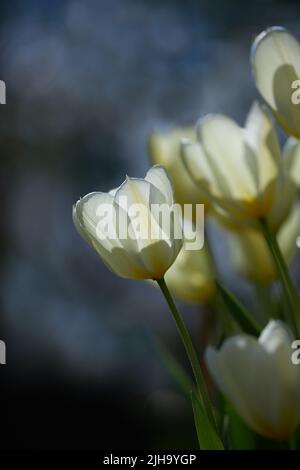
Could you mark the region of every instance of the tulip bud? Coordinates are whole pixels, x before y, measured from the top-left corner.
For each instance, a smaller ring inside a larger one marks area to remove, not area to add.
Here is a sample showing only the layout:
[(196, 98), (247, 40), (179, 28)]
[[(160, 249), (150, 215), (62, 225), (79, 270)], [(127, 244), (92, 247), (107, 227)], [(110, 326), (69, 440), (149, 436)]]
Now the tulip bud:
[(293, 340), (282, 322), (271, 320), (264, 329), (258, 339), (248, 335), (242, 334), (226, 339), (219, 351), (209, 347), (206, 353), (206, 361), (210, 372), (214, 380), (239, 414), (252, 429), (263, 436), (276, 440), (286, 440), (296, 429), (300, 421), (300, 368), (292, 363), (291, 358), (292, 352), (291, 345)]
[(262, 32), (256, 39), (253, 44), (251, 52), (251, 60), (254, 77), (258, 91), (259, 91), (272, 110), (282, 128), (289, 134), (300, 139), (300, 109), (299, 105), (300, 67), (300, 46), (298, 42), (288, 31), (281, 27), (272, 27)]
[[(79, 233), (91, 247), (95, 249), (109, 269), (121, 277), (133, 279), (161, 279), (176, 258), (182, 246), (182, 230), (180, 214), (173, 208), (174, 200), (172, 187), (166, 171), (162, 167), (156, 166), (149, 170), (144, 179), (129, 178), (118, 188), (109, 193), (93, 192), (80, 199), (73, 208), (73, 221)], [(163, 216), (153, 209), (161, 206), (165, 211)]]

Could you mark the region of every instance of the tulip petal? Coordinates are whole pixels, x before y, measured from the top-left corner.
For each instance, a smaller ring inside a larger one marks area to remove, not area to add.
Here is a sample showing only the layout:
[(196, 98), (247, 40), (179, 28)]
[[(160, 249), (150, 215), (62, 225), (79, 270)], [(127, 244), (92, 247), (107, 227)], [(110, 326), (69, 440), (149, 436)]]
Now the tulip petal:
[[(174, 239), (173, 233), (181, 233), (180, 227), (175, 227), (180, 221), (174, 216), (175, 222), (168, 217), (169, 211), (166, 215), (169, 223), (165, 226), (159, 222), (159, 214), (156, 215), (152, 205), (165, 205), (167, 210), (169, 207), (167, 200), (173, 202), (173, 195), (171, 186), (165, 170), (157, 166), (147, 175), (150, 180), (156, 183), (156, 185), (146, 179), (128, 178), (115, 193), (115, 203), (125, 210), (129, 217), (130, 222), (129, 233), (130, 237), (121, 241), (123, 247), (127, 251), (138, 258), (140, 263), (149, 274), (149, 278), (161, 278), (166, 270), (172, 263), (181, 249), (182, 243), (182, 238)], [(133, 243), (137, 243), (134, 251), (133, 247)], [(132, 209), (136, 208), (136, 212)], [(138, 214), (137, 218), (134, 214)]]
[[(181, 208), (179, 205), (175, 205), (173, 190), (167, 171), (161, 165), (156, 165), (147, 172), (145, 179), (156, 189), (151, 188), (150, 198), (152, 206), (158, 198), (156, 194), (157, 190), (165, 196), (165, 204), (161, 205), (161, 210), (165, 209), (165, 215), (169, 220), (167, 224), (169, 229), (170, 224), (170, 236), (176, 233), (181, 241), (182, 237), (182, 214)], [(169, 230), (164, 228), (164, 220), (161, 220), (159, 213), (156, 213), (155, 210), (151, 210), (152, 215), (161, 228), (164, 235), (167, 235)], [(169, 211), (167, 206), (174, 211), (173, 216), (171, 215), (171, 211)], [(178, 243), (178, 238), (175, 237), (175, 243)], [(180, 240), (180, 246), (182, 244)]]
[(206, 214), (209, 209), (209, 202), (202, 192), (200, 192), (197, 186), (191, 178), (186, 170), (181, 158), (181, 148), (180, 143), (182, 139), (187, 138), (193, 140), (196, 138), (196, 133), (194, 127), (184, 127), (164, 132), (156, 132), (150, 135), (148, 145), (150, 157), (153, 164), (159, 164), (165, 167), (171, 180), (174, 191), (175, 201), (180, 204), (192, 204), (201, 203), (205, 204), (205, 208)]
[(105, 235), (99, 226), (99, 207), (103, 206), (112, 207), (113, 197), (106, 193), (90, 193), (78, 201), (74, 209), (73, 219), (76, 227), (80, 235), (95, 249), (109, 269), (120, 276), (125, 278), (142, 279), (146, 278), (144, 271), (138, 262), (124, 250), (117, 236), (115, 224), (115, 214), (113, 210), (107, 212), (107, 227), (108, 231)]
[(77, 207), (78, 209), (78, 205), (76, 204), (74, 204), (72, 210), (72, 219), (76, 229), (80, 236), (92, 247), (93, 247), (93, 244), (90, 237), (88, 236), (88, 232), (84, 230), (84, 228), (81, 224), (78, 214)]
[(221, 115), (207, 116), (207, 117), (200, 121), (197, 130), (200, 141), (202, 145), (211, 170), (214, 174), (215, 178), (215, 184), (213, 189), (218, 196), (223, 195), (237, 199), (245, 198), (255, 193), (255, 182), (251, 176), (246, 158), (254, 159), (253, 155), (248, 155), (251, 149), (245, 148), (243, 133), (240, 127), (231, 119)]
[[(211, 200), (213, 204), (219, 205), (222, 209), (238, 218), (243, 218), (248, 215), (256, 217), (267, 211), (267, 207), (263, 207), (257, 188), (257, 178), (253, 169), (253, 162), (255, 170), (255, 157), (250, 147), (245, 143), (242, 130), (231, 120), (222, 116), (208, 117), (200, 123), (199, 128), (200, 143), (183, 141), (182, 146), (183, 160), (190, 175), (198, 185), (199, 189), (203, 191)], [(228, 144), (224, 143), (227, 139)]]
[(215, 183), (215, 176), (209, 165), (207, 163), (206, 156), (202, 147), (200, 143), (195, 141), (185, 139), (181, 141), (182, 153), (182, 159), (185, 166), (190, 176), (198, 186), (200, 192), (201, 191), (208, 197), (213, 201), (214, 200), (213, 193), (210, 189), (211, 185)]
[[(268, 361), (268, 357), (264, 352), (262, 347), (258, 347), (256, 339), (246, 335), (240, 335), (226, 340), (220, 352), (216, 352), (209, 349), (206, 358), (209, 369), (214, 379), (219, 386), (235, 407), (237, 411), (253, 430), (266, 436), (269, 431), (268, 420), (263, 418), (271, 399), (270, 394), (273, 385), (273, 381), (269, 382), (269, 375), (272, 370)], [(260, 374), (260, 368), (269, 374), (263, 377)]]
[(296, 253), (297, 249), (297, 238), (299, 237), (300, 219), (300, 204), (296, 203), (293, 208), (288, 219), (285, 222), (279, 230), (278, 235), (278, 240), (280, 248), (288, 265), (291, 263)]
[(278, 176), (278, 167), (281, 162), (279, 140), (274, 125), (273, 121), (268, 111), (257, 102), (254, 102), (247, 117), (244, 133), (246, 140), (252, 149), (256, 156), (257, 164), (259, 167), (258, 176), (259, 180), (258, 184), (259, 190), (263, 189)]
[(167, 285), (174, 295), (185, 302), (198, 304), (208, 302), (213, 298), (216, 292), (215, 277), (211, 264), (211, 260), (205, 247), (196, 251), (187, 250), (184, 245), (174, 263), (166, 273), (165, 278)]
[(163, 240), (159, 240), (152, 243), (146, 245), (141, 249), (140, 253), (140, 257), (142, 261), (145, 268), (151, 274), (151, 278), (159, 280), (162, 279), (166, 271), (174, 261), (181, 247), (177, 250), (177, 254), (168, 241)]
[[(115, 203), (121, 207), (127, 212), (132, 205), (140, 204), (149, 207), (150, 199), (150, 184), (143, 179), (139, 178), (135, 178), (127, 177), (126, 179), (116, 191), (114, 197)], [(163, 202), (163, 198), (161, 198), (161, 202)]]
[(226, 340), (219, 351), (209, 348), (206, 354), (206, 360), (210, 371), (215, 381), (234, 406), (237, 411), (253, 430), (265, 436), (274, 439), (284, 440), (293, 432), (299, 423), (300, 417), (299, 395), (300, 391), (300, 372), (291, 362), (291, 352), (290, 347), (291, 339), (281, 322), (271, 321), (262, 333), (258, 341), (253, 337), (246, 335), (239, 335)]
[(170, 205), (174, 204), (174, 199), (173, 190), (167, 171), (163, 167), (159, 165), (155, 165), (148, 171), (144, 179), (154, 186), (164, 195), (166, 203)]
[[(120, 246), (115, 228), (115, 222), (113, 206), (113, 197), (107, 193), (93, 192), (85, 196), (76, 203), (76, 211), (81, 225), (88, 234), (88, 236), (97, 239), (102, 238), (102, 244), (106, 249), (110, 250), (115, 246)], [(107, 223), (103, 228), (99, 222), (105, 214)], [(103, 233), (104, 227), (107, 231), (107, 233)]]
[(258, 89), (273, 111), (280, 124), (286, 132), (296, 137), (300, 137), (300, 110), (299, 105), (292, 102), (292, 96), (295, 91), (292, 85), (295, 80), (299, 80), (300, 76), (300, 46), (297, 40), (283, 28), (277, 27), (273, 27), (261, 33), (256, 39), (252, 47), (251, 54), (251, 60), (255, 82)]
[(292, 137), (290, 137), (286, 142), (283, 149), (283, 159), (285, 163), (286, 171), (289, 181), (294, 183), (299, 189), (300, 185), (300, 142)]

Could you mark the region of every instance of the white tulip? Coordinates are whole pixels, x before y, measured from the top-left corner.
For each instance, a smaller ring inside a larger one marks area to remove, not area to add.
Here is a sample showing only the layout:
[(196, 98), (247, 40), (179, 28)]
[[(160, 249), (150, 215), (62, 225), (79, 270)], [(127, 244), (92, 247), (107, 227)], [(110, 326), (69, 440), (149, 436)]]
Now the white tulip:
[[(96, 192), (88, 194), (78, 201), (73, 208), (73, 217), (74, 223), (80, 235), (95, 249), (109, 269), (121, 277), (135, 279), (161, 279), (176, 258), (182, 246), (182, 232), (180, 216), (176, 210), (172, 211), (174, 200), (172, 187), (166, 171), (162, 167), (154, 166), (149, 170), (144, 179), (129, 178), (118, 188), (108, 193)], [(174, 214), (166, 221), (165, 217), (160, 217), (152, 209), (154, 204), (157, 208), (162, 205), (170, 210), (169, 214)]]
[(251, 55), (251, 59), (254, 77), (258, 90), (271, 108), (279, 123), (285, 131), (295, 137), (300, 138), (300, 91), (300, 44), (288, 31), (280, 27), (272, 27), (261, 33), (256, 39), (252, 47)]
[(286, 440), (296, 429), (300, 421), (300, 368), (292, 363), (291, 358), (292, 352), (291, 345), (293, 340), (282, 322), (272, 320), (265, 328), (258, 339), (248, 335), (243, 334), (227, 339), (218, 351), (209, 347), (206, 353), (206, 361), (210, 372), (214, 380), (227, 398), (235, 408), (238, 413), (253, 430), (266, 437), (276, 440)]
[[(276, 230), (287, 216), (293, 203), (296, 191), (295, 183), (290, 179), (290, 172), (286, 165), (287, 159), (281, 158), (278, 138), (270, 115), (262, 106), (255, 102), (251, 108), (244, 128), (240, 128), (234, 121), (224, 115), (214, 115), (206, 117), (198, 123), (198, 141), (192, 141), (186, 140), (182, 142), (182, 158), (191, 176), (205, 195), (210, 198), (213, 208), (213, 213), (220, 222), (234, 229), (243, 225), (257, 227), (257, 220), (263, 217), (267, 218), (271, 228)], [(300, 153), (298, 150), (289, 161), (289, 168), (294, 165)]]

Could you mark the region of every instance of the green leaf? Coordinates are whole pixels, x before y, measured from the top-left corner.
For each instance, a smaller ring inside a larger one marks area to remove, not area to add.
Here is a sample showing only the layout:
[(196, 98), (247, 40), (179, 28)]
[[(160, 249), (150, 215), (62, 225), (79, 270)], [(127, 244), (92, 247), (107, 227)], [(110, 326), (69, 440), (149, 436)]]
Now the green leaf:
[(196, 388), (192, 380), (174, 356), (165, 346), (159, 339), (156, 339), (156, 343), (161, 357), (166, 367), (169, 371), (173, 378), (180, 388), (184, 393), (189, 400), (190, 398), (191, 391), (196, 391)]
[(194, 417), (195, 425), (197, 433), (199, 445), (201, 450), (224, 450), (223, 444), (217, 434), (208, 418), (206, 413), (201, 402), (192, 390), (191, 397)]
[(239, 301), (235, 296), (220, 284), (216, 282), (218, 289), (220, 295), (229, 312), (233, 317), (234, 319), (245, 333), (256, 336), (259, 336), (261, 329), (259, 325), (248, 311)]

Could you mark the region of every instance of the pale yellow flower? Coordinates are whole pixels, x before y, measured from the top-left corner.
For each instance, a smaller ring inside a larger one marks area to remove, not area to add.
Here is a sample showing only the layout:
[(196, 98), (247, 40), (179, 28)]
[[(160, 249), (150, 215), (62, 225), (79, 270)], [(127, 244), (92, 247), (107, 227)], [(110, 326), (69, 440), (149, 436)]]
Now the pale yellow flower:
[[(228, 236), (231, 259), (234, 269), (248, 280), (266, 284), (278, 279), (278, 271), (275, 265), (268, 246), (264, 238), (260, 232), (254, 229), (247, 228), (238, 231), (230, 232)], [(290, 264), (297, 250), (296, 242), (297, 238), (300, 234), (300, 205), (296, 204), (289, 217), (280, 228), (277, 234), (277, 239), (283, 255), (287, 264)]]
[(261, 334), (258, 340), (251, 336), (243, 334), (226, 339), (219, 351), (209, 347), (206, 353), (206, 361), (210, 372), (214, 380), (227, 398), (235, 408), (238, 413), (253, 430), (266, 437), (276, 440), (286, 440), (296, 429), (300, 422), (300, 368), (292, 363), (291, 356), (293, 351), (291, 348), (292, 338), (282, 323), (278, 321), (270, 321)]
[[(169, 220), (168, 226), (164, 226), (165, 219), (157, 217), (152, 211), (152, 204), (164, 204), (171, 209), (174, 203), (172, 186), (165, 170), (161, 167), (155, 166), (149, 170), (144, 179), (129, 178), (118, 188), (109, 193), (93, 192), (80, 199), (73, 208), (73, 217), (74, 223), (80, 235), (95, 249), (109, 269), (121, 277), (136, 279), (161, 279), (175, 260), (182, 246), (182, 238), (178, 237), (181, 230), (181, 221), (176, 210)], [(142, 208), (142, 213), (138, 226), (136, 222), (136, 213), (130, 210), (134, 207)], [(98, 214), (105, 212), (105, 225)], [(128, 229), (124, 235), (120, 235), (127, 223)]]
[(215, 278), (210, 257), (205, 245), (204, 245), (202, 249), (195, 251), (187, 249), (186, 250), (185, 243), (176, 260), (166, 273), (165, 278), (167, 284), (169, 288), (176, 297), (188, 303), (196, 303), (194, 304), (206, 303), (212, 300), (216, 292)]
[(296, 81), (300, 79), (300, 44), (288, 31), (280, 27), (272, 27), (262, 32), (256, 39), (252, 47), (251, 56), (251, 60), (255, 82), (260, 93), (269, 105), (281, 126), (287, 133), (295, 137), (300, 138), (300, 124), (299, 85)]
[(296, 185), (289, 179), (290, 174), (289, 170), (299, 153), (294, 151), (294, 156), (288, 161), (281, 157), (278, 139), (272, 119), (266, 110), (257, 103), (254, 103), (249, 113), (244, 129), (240, 128), (232, 119), (222, 115), (210, 115), (200, 121), (197, 128), (198, 140), (194, 141), (185, 140), (182, 144), (183, 160), (190, 175), (198, 185), (199, 189), (209, 198), (213, 206), (213, 213), (220, 222), (234, 229), (246, 225), (257, 226), (257, 220), (264, 217), (268, 219), (271, 227), (276, 230), (288, 215), (296, 193)]

